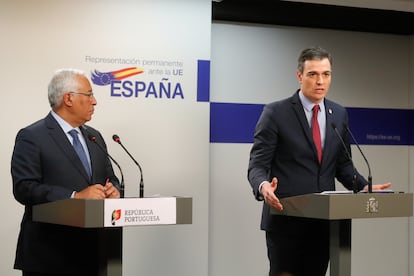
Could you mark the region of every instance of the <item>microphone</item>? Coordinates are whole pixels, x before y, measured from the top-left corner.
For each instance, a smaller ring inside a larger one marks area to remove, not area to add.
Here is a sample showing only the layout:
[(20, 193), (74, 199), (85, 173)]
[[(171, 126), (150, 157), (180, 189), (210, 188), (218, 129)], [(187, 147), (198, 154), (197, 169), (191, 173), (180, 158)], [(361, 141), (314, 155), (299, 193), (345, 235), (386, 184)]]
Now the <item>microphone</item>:
[(122, 170), (120, 166), (117, 161), (115, 161), (109, 153), (96, 141), (96, 137), (88, 132), (88, 139), (98, 146), (99, 149), (108, 157), (115, 163), (119, 170), (121, 175), (120, 192), (120, 198), (124, 198), (124, 178)]
[(368, 161), (359, 145), (356, 140), (354, 136), (349, 128), (347, 124), (344, 123), (344, 126), (354, 142), (362, 156), (363, 157), (368, 168), (368, 192), (371, 193), (372, 193), (372, 178), (370, 166)]
[(124, 146), (121, 142), (121, 141), (118, 135), (114, 134), (112, 137), (114, 141), (120, 145), (129, 156), (134, 162), (138, 167), (140, 171), (140, 176), (139, 193), (139, 197), (142, 198), (144, 197), (144, 191), (143, 174), (142, 169), (140, 165), (139, 164), (129, 152)]
[(356, 178), (356, 169), (352, 160), (350, 152), (349, 152), (347, 147), (335, 124), (333, 122), (331, 125), (335, 132), (341, 142), (343, 147), (345, 150), (346, 154), (352, 165), (353, 171), (353, 191), (354, 193), (358, 193), (358, 190)]

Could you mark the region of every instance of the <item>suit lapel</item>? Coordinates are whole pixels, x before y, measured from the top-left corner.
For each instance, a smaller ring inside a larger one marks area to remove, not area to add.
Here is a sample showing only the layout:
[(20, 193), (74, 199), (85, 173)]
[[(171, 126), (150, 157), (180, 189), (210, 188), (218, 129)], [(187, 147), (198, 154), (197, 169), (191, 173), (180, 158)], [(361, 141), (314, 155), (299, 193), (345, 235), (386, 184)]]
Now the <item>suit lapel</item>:
[(49, 113), (45, 120), (46, 121), (46, 125), (49, 131), (49, 134), (55, 142), (57, 146), (61, 149), (65, 156), (70, 160), (73, 165), (81, 174), (90, 184), (90, 180), (88, 175), (73, 147), (66, 135), (51, 114)]
[(325, 143), (323, 158), (323, 160), (329, 158), (332, 148), (330, 147), (332, 139), (338, 139), (335, 134), (332, 127), (332, 123), (334, 122), (333, 117), (335, 116), (333, 107), (328, 100), (325, 99), (325, 106), (326, 122)]
[(315, 160), (319, 165), (316, 148), (314, 144), (311, 129), (307, 120), (306, 117), (303, 106), (300, 101), (298, 94), (298, 90), (292, 97), (292, 101), (291, 102), (296, 116), (299, 121), (303, 131), (304, 135), (305, 136), (310, 148), (312, 148), (313, 151), (315, 156)]

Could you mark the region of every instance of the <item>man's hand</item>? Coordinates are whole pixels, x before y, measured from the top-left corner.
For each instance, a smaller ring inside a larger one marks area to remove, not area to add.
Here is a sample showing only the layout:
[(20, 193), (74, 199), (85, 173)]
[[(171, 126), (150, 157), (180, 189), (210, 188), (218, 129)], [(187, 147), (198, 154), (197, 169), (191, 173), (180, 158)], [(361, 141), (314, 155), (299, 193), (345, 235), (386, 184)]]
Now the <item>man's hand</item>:
[(85, 199), (95, 199), (116, 198), (120, 198), (120, 194), (116, 187), (114, 187), (112, 183), (107, 180), (104, 187), (102, 184), (96, 184), (89, 186), (86, 188), (74, 194), (74, 198)]
[(262, 186), (260, 191), (263, 196), (266, 203), (272, 207), (280, 211), (284, 210), (283, 209), (283, 206), (278, 199), (275, 194), (275, 191), (277, 187), (277, 179), (278, 178), (274, 177), (271, 182), (265, 182)]
[(109, 178), (106, 182), (104, 187), (105, 191), (106, 198), (120, 198), (120, 194), (117, 188), (113, 186), (113, 185), (110, 181), (109, 183)]
[(102, 199), (106, 198), (106, 196), (104, 186), (103, 186), (100, 184), (95, 184), (90, 186), (74, 194), (74, 198), (85, 199)]
[[(388, 182), (384, 184), (380, 184), (372, 185), (372, 190), (378, 190), (376, 191), (388, 189), (391, 185), (391, 182)], [(368, 185), (366, 185), (363, 190), (366, 191), (368, 190)]]

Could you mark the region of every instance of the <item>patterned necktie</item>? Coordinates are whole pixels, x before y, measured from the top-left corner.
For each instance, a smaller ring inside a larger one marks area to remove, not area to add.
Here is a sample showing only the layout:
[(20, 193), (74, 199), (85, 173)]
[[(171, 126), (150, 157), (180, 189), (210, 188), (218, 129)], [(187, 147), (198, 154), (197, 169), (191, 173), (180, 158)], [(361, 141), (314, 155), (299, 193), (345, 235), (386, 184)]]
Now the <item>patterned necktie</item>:
[(322, 147), (321, 140), (320, 129), (318, 121), (318, 117), (319, 105), (315, 105), (313, 108), (312, 127), (312, 132), (314, 143), (316, 147), (318, 156), (319, 163), (321, 162), (322, 158)]
[(89, 177), (91, 176), (91, 170), (90, 165), (87, 158), (85, 151), (79, 139), (78, 134), (79, 134), (77, 130), (76, 129), (72, 129), (72, 130), (68, 132), (72, 137), (73, 139), (73, 146), (81, 161)]

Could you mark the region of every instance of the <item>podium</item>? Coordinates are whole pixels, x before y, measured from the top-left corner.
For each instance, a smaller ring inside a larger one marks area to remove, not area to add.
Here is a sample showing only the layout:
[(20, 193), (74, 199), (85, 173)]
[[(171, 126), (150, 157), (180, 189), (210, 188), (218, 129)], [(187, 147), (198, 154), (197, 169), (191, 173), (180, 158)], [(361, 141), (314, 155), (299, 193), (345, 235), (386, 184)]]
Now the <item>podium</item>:
[(271, 214), (275, 215), (279, 215), (323, 219), (330, 220), (330, 276), (351, 276), (351, 233), (352, 219), (382, 218), (391, 217), (408, 217), (413, 215), (413, 193), (407, 193), (382, 192), (364, 193), (357, 193), (326, 192), (324, 193), (300, 195), (281, 199), (284, 209), (282, 212), (272, 208)]
[(192, 224), (192, 198), (182, 197), (160, 197), (158, 198), (131, 198), (109, 199), (69, 199), (46, 203), (33, 206), (33, 221), (85, 228), (97, 228), (99, 237), (100, 271), (98, 276), (118, 276), (122, 275), (122, 227), (152, 225), (165, 225), (188, 224)]

